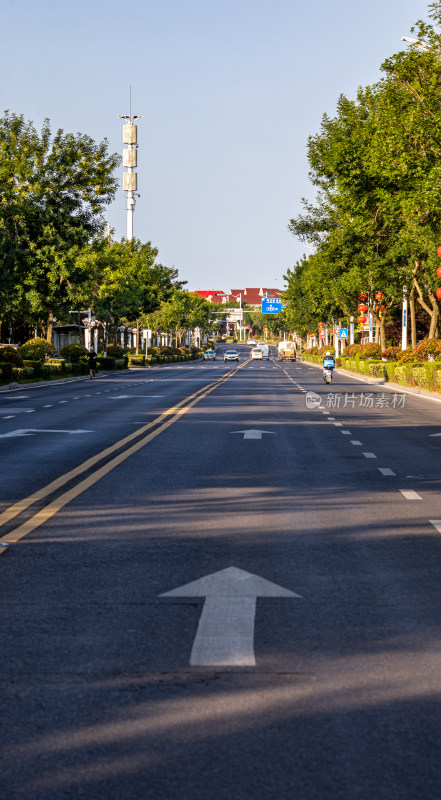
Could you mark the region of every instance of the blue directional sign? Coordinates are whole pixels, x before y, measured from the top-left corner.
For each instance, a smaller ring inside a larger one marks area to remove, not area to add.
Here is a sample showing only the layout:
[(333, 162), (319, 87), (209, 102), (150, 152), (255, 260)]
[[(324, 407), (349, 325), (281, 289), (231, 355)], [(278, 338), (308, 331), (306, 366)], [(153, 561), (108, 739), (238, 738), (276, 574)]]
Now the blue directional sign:
[(348, 328), (340, 328), (339, 337), (341, 339), (348, 339)]
[(268, 314), (274, 314), (282, 312), (282, 300), (279, 298), (264, 298), (261, 302), (261, 313)]

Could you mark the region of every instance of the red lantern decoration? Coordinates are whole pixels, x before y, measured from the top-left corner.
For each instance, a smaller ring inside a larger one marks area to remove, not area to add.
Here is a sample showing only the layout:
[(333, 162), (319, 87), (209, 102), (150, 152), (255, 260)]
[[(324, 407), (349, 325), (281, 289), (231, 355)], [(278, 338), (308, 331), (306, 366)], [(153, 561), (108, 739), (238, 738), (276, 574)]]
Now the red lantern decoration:
[(438, 256), (440, 256), (441, 258), (441, 246), (437, 248), (437, 252)]
[(437, 273), (438, 278), (441, 278), (441, 268), (440, 266), (437, 270), (436, 275)]
[(362, 314), (364, 314), (367, 310), (367, 306), (364, 304), (362, 303), (357, 306), (357, 310)]
[(385, 308), (385, 305), (381, 305), (381, 310), (385, 310), (386, 306)]
[(358, 295), (358, 299), (362, 301), (365, 301), (367, 299), (367, 295), (363, 293), (361, 293)]
[(324, 324), (323, 322), (319, 322), (318, 325), (319, 330), (320, 328), (324, 328)]
[(362, 323), (360, 324), (366, 323), (367, 319), (367, 317), (363, 315), (362, 315), (358, 317), (357, 318), (357, 322)]
[(441, 300), (441, 287), (436, 290), (436, 297)]
[(380, 302), (381, 301), (384, 299), (384, 294), (380, 292), (379, 292), (375, 294), (375, 299)]

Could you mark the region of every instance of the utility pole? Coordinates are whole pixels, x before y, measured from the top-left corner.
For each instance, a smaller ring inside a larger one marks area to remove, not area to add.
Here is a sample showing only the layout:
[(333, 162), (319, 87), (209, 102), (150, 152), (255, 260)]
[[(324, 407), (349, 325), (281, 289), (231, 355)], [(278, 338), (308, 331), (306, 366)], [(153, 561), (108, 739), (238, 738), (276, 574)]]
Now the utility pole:
[(129, 115), (118, 115), (118, 118), (124, 120), (123, 129), (123, 143), (127, 145), (123, 150), (123, 165), (127, 171), (123, 173), (123, 189), (126, 193), (126, 240), (130, 242), (133, 238), (133, 214), (136, 202), (135, 197), (140, 196), (137, 192), (137, 173), (133, 170), (137, 165), (137, 151), (138, 147), (137, 138), (137, 125), (134, 124), (134, 120), (140, 119), (141, 115), (132, 115), (131, 104), (131, 87), (130, 85), (129, 96)]

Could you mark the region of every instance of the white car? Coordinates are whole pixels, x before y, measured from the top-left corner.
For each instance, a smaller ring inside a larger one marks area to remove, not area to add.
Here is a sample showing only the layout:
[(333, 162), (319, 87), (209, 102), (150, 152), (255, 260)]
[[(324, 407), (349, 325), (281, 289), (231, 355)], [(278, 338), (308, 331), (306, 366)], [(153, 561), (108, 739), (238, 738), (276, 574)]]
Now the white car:
[(261, 348), (257, 347), (251, 350), (251, 359), (254, 360), (263, 360), (263, 353)]
[(254, 345), (254, 346), (256, 345), (256, 341), (254, 339), (250, 338), (247, 341), (247, 345)]
[(269, 346), (265, 343), (258, 343), (257, 348), (261, 349), (263, 358), (269, 360)]

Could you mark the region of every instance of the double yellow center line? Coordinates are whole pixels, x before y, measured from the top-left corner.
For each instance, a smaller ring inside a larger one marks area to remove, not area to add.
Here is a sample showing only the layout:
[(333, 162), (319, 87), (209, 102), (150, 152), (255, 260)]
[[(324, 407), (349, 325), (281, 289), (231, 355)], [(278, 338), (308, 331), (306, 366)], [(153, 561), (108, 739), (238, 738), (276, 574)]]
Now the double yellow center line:
[[(6, 509), (0, 516), (0, 528), (5, 525), (36, 503), (44, 499), (91, 469), (97, 464), (123, 448), (124, 450), (71, 488), (59, 495), (47, 505), (39, 510), (23, 523), (0, 538), (0, 554), (6, 551), (8, 545), (17, 542), (47, 521), (66, 505), (151, 441), (177, 421), (195, 405), (245, 366), (247, 361), (215, 382), (205, 386), (159, 415), (156, 419), (115, 443), (35, 492)], [(137, 439), (133, 445), (126, 446)]]

